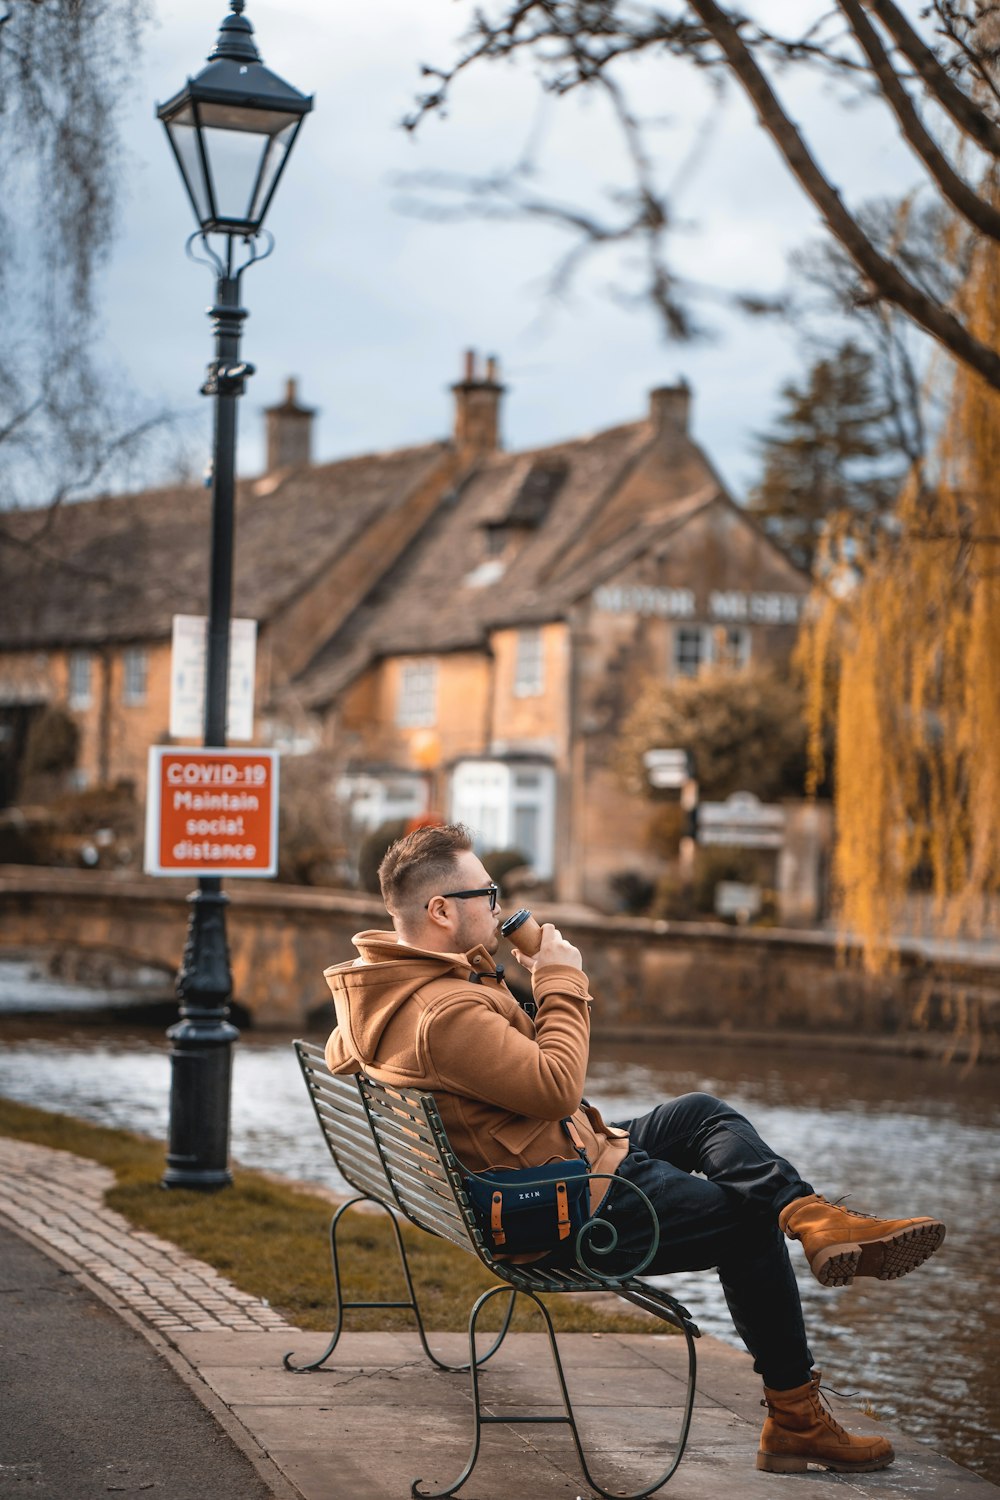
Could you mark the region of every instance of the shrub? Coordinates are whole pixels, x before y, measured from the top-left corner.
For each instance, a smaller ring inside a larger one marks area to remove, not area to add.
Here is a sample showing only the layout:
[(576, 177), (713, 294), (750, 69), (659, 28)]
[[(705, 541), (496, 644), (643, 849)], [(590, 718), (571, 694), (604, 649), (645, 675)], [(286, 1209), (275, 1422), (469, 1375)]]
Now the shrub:
[(619, 910), (630, 915), (641, 915), (648, 910), (656, 893), (655, 883), (643, 873), (631, 870), (624, 870), (616, 873), (609, 878), (609, 886), (617, 901)]
[(372, 894), (379, 895), (380, 891), (378, 876), (378, 868), (389, 846), (408, 831), (410, 824), (407, 819), (400, 818), (386, 821), (376, 827), (363, 841), (360, 849), (358, 861), (358, 885), (364, 890)]
[(317, 886), (342, 884), (346, 860), (343, 837), (343, 819), (334, 795), (334, 766), (329, 757), (319, 753), (283, 756), (281, 770), (278, 877), (288, 883)]
[(482, 863), (500, 888), (503, 894), (508, 894), (508, 878), (513, 871), (522, 870), (531, 863), (524, 854), (514, 848), (485, 851), (482, 855)]
[(642, 759), (644, 751), (658, 746), (685, 749), (693, 754), (702, 800), (721, 800), (740, 790), (752, 792), (765, 801), (804, 792), (806, 760), (806, 732), (802, 689), (791, 675), (764, 664), (738, 670), (717, 668), (691, 679), (648, 683), (624, 721), (615, 760), (619, 775), (630, 789), (646, 791), (649, 785)]
[(73, 718), (59, 706), (49, 705), (33, 718), (26, 736), (24, 759), (24, 773), (26, 777), (38, 775), (58, 775), (70, 770), (76, 765), (79, 743), (79, 729)]

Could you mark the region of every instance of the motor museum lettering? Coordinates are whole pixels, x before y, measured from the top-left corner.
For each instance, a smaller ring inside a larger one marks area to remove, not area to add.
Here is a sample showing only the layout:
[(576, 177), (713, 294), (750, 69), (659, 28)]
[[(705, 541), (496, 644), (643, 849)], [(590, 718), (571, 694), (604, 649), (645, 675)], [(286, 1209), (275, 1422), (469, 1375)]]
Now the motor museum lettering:
[(799, 620), (804, 601), (803, 596), (780, 592), (748, 592), (740, 590), (714, 590), (709, 592), (704, 608), (700, 610), (696, 593), (692, 589), (637, 585), (600, 587), (593, 595), (594, 607), (600, 611), (619, 614), (633, 614), (683, 620), (708, 619), (724, 622), (745, 622), (775, 624), (795, 624)]

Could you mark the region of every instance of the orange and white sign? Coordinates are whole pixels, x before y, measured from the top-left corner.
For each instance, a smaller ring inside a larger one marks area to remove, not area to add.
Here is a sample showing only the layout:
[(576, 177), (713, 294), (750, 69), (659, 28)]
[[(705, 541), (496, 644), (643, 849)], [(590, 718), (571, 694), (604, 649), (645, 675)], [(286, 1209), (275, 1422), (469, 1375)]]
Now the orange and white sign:
[(187, 874), (213, 876), (273, 876), (277, 869), (278, 752), (270, 750), (190, 749), (156, 746), (149, 750), (144, 871), (157, 875)]

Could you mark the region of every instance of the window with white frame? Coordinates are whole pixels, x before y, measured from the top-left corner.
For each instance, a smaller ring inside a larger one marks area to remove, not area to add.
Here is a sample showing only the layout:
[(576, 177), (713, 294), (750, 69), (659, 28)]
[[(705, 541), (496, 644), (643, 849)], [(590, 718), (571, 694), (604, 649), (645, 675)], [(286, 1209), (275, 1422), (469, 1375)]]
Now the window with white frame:
[(92, 684), (93, 662), (92, 652), (86, 651), (75, 651), (70, 654), (68, 692), (69, 708), (76, 710), (82, 710), (90, 707), (92, 702)]
[(554, 864), (555, 779), (552, 767), (548, 765), (469, 760), (458, 763), (453, 770), (450, 797), (450, 817), (457, 822), (463, 822), (475, 832), (477, 853), (500, 849), (517, 849), (542, 879), (550, 878)]
[(432, 659), (416, 659), (401, 663), (396, 720), (398, 727), (430, 727), (437, 722), (437, 662)]
[(515, 697), (530, 697), (543, 695), (544, 690), (544, 647), (542, 631), (538, 628), (525, 628), (517, 632), (513, 691)]
[(675, 625), (673, 633), (673, 668), (675, 676), (696, 677), (707, 666), (712, 664), (741, 668), (749, 663), (751, 651), (750, 630), (743, 626), (701, 625)]
[(373, 830), (387, 820), (416, 818), (426, 811), (428, 790), (426, 779), (422, 775), (400, 772), (380, 776), (363, 772), (348, 773), (339, 779), (336, 790), (338, 800), (348, 807), (352, 822), (366, 829)]
[(123, 676), (122, 703), (128, 706), (138, 706), (146, 703), (148, 683), (148, 655), (146, 649), (142, 647), (126, 648), (123, 654)]

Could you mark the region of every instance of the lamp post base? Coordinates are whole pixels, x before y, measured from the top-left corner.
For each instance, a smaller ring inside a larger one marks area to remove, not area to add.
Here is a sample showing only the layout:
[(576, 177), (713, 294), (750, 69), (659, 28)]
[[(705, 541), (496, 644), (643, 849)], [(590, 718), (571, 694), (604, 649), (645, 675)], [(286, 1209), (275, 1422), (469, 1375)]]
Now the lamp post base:
[(194, 1019), (187, 1016), (167, 1031), (171, 1046), (170, 1135), (162, 1186), (212, 1191), (232, 1184), (228, 1161), (232, 1043), (238, 1039), (239, 1030), (220, 1016)]
[(231, 979), (225, 928), (225, 906), (229, 903), (217, 879), (203, 879), (192, 898), (188, 938), (178, 984), (181, 1001), (181, 1019), (166, 1032), (171, 1044), (170, 1118), (166, 1170), (162, 1179), (163, 1187), (215, 1191), (233, 1183), (228, 1163), (232, 1048), (240, 1033), (227, 1019)]

